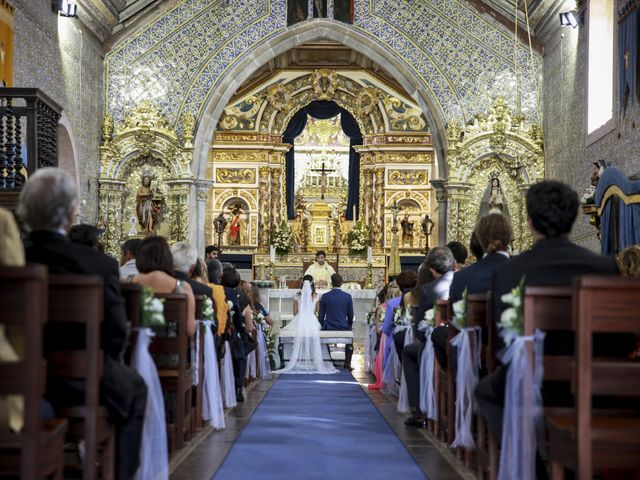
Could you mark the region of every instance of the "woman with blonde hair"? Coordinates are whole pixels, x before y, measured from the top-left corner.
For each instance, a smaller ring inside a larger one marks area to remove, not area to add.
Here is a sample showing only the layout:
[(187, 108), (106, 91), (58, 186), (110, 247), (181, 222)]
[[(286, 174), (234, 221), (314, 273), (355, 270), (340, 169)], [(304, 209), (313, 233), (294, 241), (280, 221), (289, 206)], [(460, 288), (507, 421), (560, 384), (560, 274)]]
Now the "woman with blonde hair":
[(616, 255), (616, 261), (621, 275), (627, 277), (636, 277), (640, 276), (640, 245), (632, 245)]

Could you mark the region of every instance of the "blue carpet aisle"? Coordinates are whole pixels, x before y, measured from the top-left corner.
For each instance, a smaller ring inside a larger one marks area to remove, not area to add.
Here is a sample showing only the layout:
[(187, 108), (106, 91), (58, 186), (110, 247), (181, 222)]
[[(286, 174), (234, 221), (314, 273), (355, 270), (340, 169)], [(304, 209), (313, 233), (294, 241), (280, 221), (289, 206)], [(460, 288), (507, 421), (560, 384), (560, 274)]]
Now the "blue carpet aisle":
[(349, 372), (341, 372), (334, 375), (282, 375), (270, 390), (239, 437), (214, 477), (217, 480), (240, 479), (321, 479), (325, 480), (380, 479), (400, 478), (406, 480), (426, 478), (423, 472)]

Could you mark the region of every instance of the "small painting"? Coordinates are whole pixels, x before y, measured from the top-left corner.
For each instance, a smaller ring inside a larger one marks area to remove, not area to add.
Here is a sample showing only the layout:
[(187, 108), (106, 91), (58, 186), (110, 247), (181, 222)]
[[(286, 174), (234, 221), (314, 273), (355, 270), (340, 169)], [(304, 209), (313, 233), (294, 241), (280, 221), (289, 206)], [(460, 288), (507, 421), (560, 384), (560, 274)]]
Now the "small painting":
[(308, 0), (287, 0), (287, 25), (291, 26), (302, 21), (306, 20), (308, 16)]
[(334, 0), (334, 19), (343, 22), (351, 24), (355, 23), (354, 22), (354, 0)]

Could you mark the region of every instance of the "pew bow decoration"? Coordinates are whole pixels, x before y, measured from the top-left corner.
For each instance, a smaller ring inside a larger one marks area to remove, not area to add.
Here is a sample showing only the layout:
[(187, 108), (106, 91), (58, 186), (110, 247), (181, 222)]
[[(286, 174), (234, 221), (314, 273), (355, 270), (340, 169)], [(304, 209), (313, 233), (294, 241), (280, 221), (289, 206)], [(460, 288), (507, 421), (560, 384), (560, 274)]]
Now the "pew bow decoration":
[(142, 292), (142, 315), (141, 322), (143, 327), (149, 327), (164, 326), (165, 323), (163, 299), (155, 298), (153, 289), (149, 287), (143, 287)]
[[(453, 312), (453, 323), (460, 331), (451, 341), (452, 345), (456, 347), (457, 360), (456, 383), (455, 424), (455, 437), (451, 448), (462, 447), (473, 450), (475, 446), (471, 427), (473, 406), (473, 393), (479, 380), (480, 352), (479, 348), (481, 331), (480, 327), (467, 327), (467, 290), (465, 289), (462, 299), (452, 304)], [(475, 336), (475, 353), (472, 349), (471, 336)]]
[[(541, 417), (542, 410), (541, 387), (543, 375), (543, 364), (544, 332), (536, 329), (533, 335), (524, 336), (524, 276), (519, 285), (508, 294), (502, 296), (500, 300), (511, 306), (502, 313), (500, 320), (501, 335), (507, 346), (499, 355), (501, 361), (507, 370), (503, 424), (498, 480), (504, 480), (516, 478), (535, 479), (535, 454), (537, 446), (536, 434)], [(529, 357), (533, 352), (533, 360)]]
[(428, 419), (437, 420), (438, 415), (438, 411), (434, 385), (435, 375), (435, 354), (431, 337), (435, 321), (437, 305), (434, 305), (434, 308), (427, 310), (424, 316), (424, 320), (421, 321), (418, 327), (418, 332), (424, 332), (425, 338), (425, 347), (422, 353), (420, 368), (420, 410), (425, 414)]

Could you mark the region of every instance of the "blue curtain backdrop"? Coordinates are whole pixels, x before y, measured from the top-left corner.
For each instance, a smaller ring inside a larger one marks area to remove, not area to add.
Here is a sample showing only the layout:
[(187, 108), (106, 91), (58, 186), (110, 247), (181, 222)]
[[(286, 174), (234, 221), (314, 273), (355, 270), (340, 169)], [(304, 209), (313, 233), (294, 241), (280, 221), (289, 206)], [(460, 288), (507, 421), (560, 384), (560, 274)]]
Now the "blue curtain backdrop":
[(632, 11), (628, 12), (619, 25), (619, 101), (620, 111), (624, 113), (628, 107), (635, 105), (637, 101), (636, 95), (637, 83), (636, 84), (637, 73), (638, 21), (638, 11), (635, 7)]
[[(287, 152), (285, 165), (286, 181), (287, 216), (289, 220), (295, 218), (295, 156), (294, 139), (301, 134), (305, 128), (308, 115), (316, 119), (330, 119), (341, 113), (341, 126), (345, 134), (350, 138), (348, 187), (348, 195), (346, 211), (346, 220), (353, 220), (353, 205), (358, 211), (360, 156), (353, 147), (363, 144), (363, 137), (355, 118), (347, 111), (334, 102), (316, 100), (300, 110), (293, 116), (283, 134), (283, 142), (292, 144), (291, 149)], [(356, 216), (360, 213), (356, 211)]]

